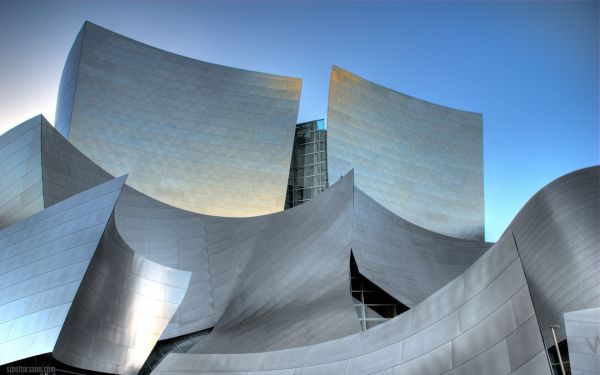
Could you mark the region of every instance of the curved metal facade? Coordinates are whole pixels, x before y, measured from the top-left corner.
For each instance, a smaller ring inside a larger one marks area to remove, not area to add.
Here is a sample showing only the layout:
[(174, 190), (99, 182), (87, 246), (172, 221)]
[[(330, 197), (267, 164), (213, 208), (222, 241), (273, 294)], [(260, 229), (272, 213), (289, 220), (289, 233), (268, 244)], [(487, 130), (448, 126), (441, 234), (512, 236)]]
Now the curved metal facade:
[(71, 50), (64, 69), (57, 106), (56, 128), (87, 156), (113, 175), (129, 174), (128, 185), (158, 200), (186, 210), (217, 216), (255, 216), (283, 210), (301, 86), (299, 79), (242, 70), (194, 60), (151, 47), (86, 22)]
[(569, 360), (572, 375), (595, 375), (600, 374), (600, 354), (598, 345), (600, 342), (600, 308), (588, 309), (568, 312), (564, 313), (564, 325), (568, 344)]
[(36, 116), (4, 133), (0, 138), (0, 229), (15, 223), (28, 217), (44, 208), (42, 178), (41, 153), (41, 116)]
[(93, 163), (59, 134), (42, 115), (38, 115), (8, 131), (0, 137), (0, 229), (15, 223), (76, 194), (112, 179), (113, 177)]
[(332, 72), (329, 93), (328, 118), (328, 156), (329, 182), (333, 183), (354, 168), (357, 187), (397, 215), (417, 225), (432, 231), (455, 237), (482, 241), (484, 236), (483, 165), (482, 118), (480, 114), (443, 107), (396, 92), (363, 79), (349, 72), (334, 66)]
[[(382, 288), (405, 304), (413, 307), (461, 273), (478, 258), (489, 244), (446, 237), (413, 225), (396, 216), (353, 187), (354, 178), (351, 172), (338, 184), (317, 196), (314, 203), (309, 202), (286, 212), (246, 219), (219, 218), (193, 214), (164, 204), (126, 187), (116, 207), (116, 223), (124, 239), (132, 248), (159, 263), (193, 272), (188, 293), (175, 317), (164, 332), (163, 339), (215, 327), (211, 336), (201, 351), (246, 352), (262, 348), (272, 350), (329, 340), (340, 335), (331, 330), (308, 328), (318, 326), (317, 321), (333, 321), (326, 316), (309, 318), (311, 298), (302, 295), (314, 279), (325, 276), (306, 271), (305, 267), (323, 262), (316, 259), (331, 256), (329, 274), (323, 266), (318, 272), (326, 273), (333, 288), (335, 269), (345, 273), (343, 287), (330, 296), (332, 315), (336, 308), (342, 332), (355, 331), (354, 317), (349, 325), (346, 319), (351, 308), (348, 295), (347, 275), (350, 249), (354, 252), (360, 271)], [(288, 319), (272, 319), (265, 313), (260, 319), (249, 306), (231, 311), (233, 303), (252, 300), (281, 304), (282, 295), (263, 296), (252, 283), (257, 278), (264, 283), (263, 278), (275, 279), (279, 269), (289, 270), (290, 274), (282, 274), (281, 282), (287, 285), (285, 298), (301, 298), (304, 306), (299, 314), (287, 313)], [(280, 323), (302, 327), (310, 333), (296, 339), (290, 334), (284, 339), (275, 339), (275, 326)], [(217, 340), (223, 325), (227, 326), (227, 335), (237, 339)], [(242, 334), (256, 329), (259, 333), (250, 340), (241, 339)], [(240, 294), (246, 287), (252, 291), (253, 298)], [(303, 278), (295, 278), (296, 268), (303, 269)], [(238, 324), (247, 315), (254, 319)], [(234, 330), (228, 320), (236, 320)], [(314, 321), (300, 324), (301, 320)]]
[[(598, 309), (600, 305), (597, 296), (596, 275), (587, 272), (587, 266), (593, 268), (600, 252), (596, 238), (600, 222), (597, 212), (600, 183), (600, 166), (574, 172), (551, 183), (534, 196), (521, 210), (502, 237), (470, 267), (455, 279), (407, 312), (368, 331), (323, 343), (294, 349), (252, 354), (169, 354), (153, 373), (158, 374), (176, 372), (203, 374), (228, 372), (296, 374), (300, 372), (314, 374), (390, 374), (394, 373), (421, 374), (551, 374), (542, 336), (548, 322), (549, 306), (574, 306), (574, 302)], [(557, 254), (565, 248), (570, 259), (564, 270), (574, 269), (570, 283), (560, 279), (562, 272), (553, 271), (557, 277), (537, 285), (538, 272), (551, 272), (553, 262), (560, 262)], [(595, 358), (593, 353), (576, 343), (575, 354), (582, 352), (589, 358)], [(573, 331), (573, 313), (565, 315), (568, 330)], [(548, 260), (526, 265), (526, 258), (534, 256)], [(587, 335), (597, 342), (600, 338), (592, 331)], [(579, 367), (588, 368), (589, 364), (577, 359)], [(546, 239), (550, 231), (560, 238)], [(583, 322), (591, 327), (589, 316)], [(565, 289), (570, 291), (569, 297), (562, 294)]]
[(505, 236), (464, 273), (414, 308), (392, 320), (364, 332), (313, 346), (264, 353), (220, 355), (194, 354), (169, 354), (152, 374), (189, 373), (199, 374), (230, 373), (258, 374), (273, 373), (284, 375), (303, 374), (490, 374), (551, 374), (522, 267), (511, 235)]
[(535, 194), (519, 213), (509, 227), (513, 233), (523, 264), (538, 316), (546, 347), (554, 347), (550, 325), (558, 324), (562, 327), (555, 332), (560, 343), (565, 337), (565, 333), (562, 314), (569, 311), (581, 310), (600, 306), (600, 167), (591, 167), (570, 173), (554, 181)]
[(111, 218), (77, 292), (53, 351), (53, 356), (58, 360), (76, 367), (101, 372), (123, 374), (136, 374), (140, 369), (185, 295), (191, 274), (186, 272), (159, 265), (132, 251), (121, 238)]
[[(201, 341), (188, 343), (188, 354), (169, 354), (154, 373), (335, 374), (551, 374), (545, 350), (550, 346), (548, 325), (560, 323), (559, 338), (573, 337), (572, 353), (581, 372), (598, 356), (582, 345), (582, 339), (600, 341), (594, 322), (600, 303), (600, 210), (600, 166), (567, 174), (543, 188), (525, 205), (496, 244), (482, 242), (481, 115), (444, 108), (393, 92), (334, 67), (330, 91), (329, 121), (330, 175), (342, 179), (307, 203), (286, 211), (271, 213), (283, 207), (299, 91), (299, 80), (222, 67), (177, 56), (138, 43), (86, 22), (71, 51), (62, 79), (57, 115), (58, 128), (95, 161), (90, 160), (39, 116), (0, 136), (0, 364), (47, 353), (63, 363), (93, 371), (134, 375), (141, 367), (158, 340), (213, 328)], [(350, 269), (351, 252), (361, 275), (412, 309), (395, 318), (362, 332), (351, 298)], [(111, 178), (122, 171), (132, 172), (132, 186), (125, 186), (125, 177)], [(220, 213), (212, 217), (192, 211)]]
[[(360, 329), (349, 293), (349, 263), (352, 228), (352, 179), (348, 178), (347, 183), (335, 187), (316, 198), (316, 202), (304, 204), (296, 209), (255, 218), (239, 219), (212, 217), (188, 213), (163, 204), (130, 189), (125, 191), (117, 206), (116, 223), (126, 242), (139, 252), (158, 262), (167, 262), (170, 266), (192, 271), (190, 286), (178, 312), (165, 331), (162, 339), (215, 327), (203, 346), (193, 350), (205, 352), (240, 352), (272, 350), (321, 342), (356, 332)], [(309, 216), (319, 220), (308, 220)]]
[(415, 306), (433, 293), (464, 272), (467, 267), (475, 262), (492, 244), (479, 241), (465, 240), (440, 234), (415, 225), (394, 214), (355, 186), (354, 196), (352, 249), (360, 272), (385, 291), (409, 307)]
[[(113, 179), (77, 194), (73, 191), (90, 182), (88, 177), (103, 178), (103, 171), (88, 160), (52, 129), (46, 129), (44, 124), (33, 120), (33, 127), (38, 135), (36, 147), (43, 150), (41, 159), (32, 163), (44, 172), (43, 185), (48, 187), (50, 201), (63, 194), (69, 197), (46, 209), (38, 208), (39, 212), (0, 231), (0, 365), (49, 352), (61, 362), (83, 369), (122, 374), (137, 373), (181, 302), (187, 290), (191, 273), (162, 266), (131, 250), (120, 237), (112, 216), (126, 178)], [(93, 168), (82, 174), (77, 173), (80, 162), (88, 162)], [(67, 191), (62, 191), (60, 182), (67, 182), (75, 180)], [(20, 125), (28, 134), (31, 121)], [(61, 156), (68, 160), (66, 169), (59, 162)], [(62, 142), (69, 146), (64, 149), (54, 147)], [(10, 133), (7, 138), (16, 139)]]
[(20, 359), (52, 351), (77, 291), (107, 224), (124, 182), (124, 178), (119, 178), (85, 191), (0, 231), (0, 363), (4, 364)]

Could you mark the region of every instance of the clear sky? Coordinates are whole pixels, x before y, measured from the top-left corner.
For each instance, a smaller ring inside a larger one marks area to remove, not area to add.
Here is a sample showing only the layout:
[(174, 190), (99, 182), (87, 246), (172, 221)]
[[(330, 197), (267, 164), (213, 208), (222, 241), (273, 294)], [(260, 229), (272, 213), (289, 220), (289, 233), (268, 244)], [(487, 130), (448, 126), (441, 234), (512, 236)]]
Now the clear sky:
[(413, 96), (451, 107), (483, 113), (486, 239), (495, 242), (525, 202), (541, 187), (565, 173), (599, 163), (598, 100), (599, 2), (369, 2), (214, 2), (36, 2), (4, 2), (0, 0), (0, 133), (41, 112), (52, 122), (60, 74), (68, 51), (83, 22), (87, 20), (145, 43), (183, 55), (215, 63), (302, 78), (303, 84), (299, 121), (325, 117), (331, 65), (335, 64), (377, 83)]

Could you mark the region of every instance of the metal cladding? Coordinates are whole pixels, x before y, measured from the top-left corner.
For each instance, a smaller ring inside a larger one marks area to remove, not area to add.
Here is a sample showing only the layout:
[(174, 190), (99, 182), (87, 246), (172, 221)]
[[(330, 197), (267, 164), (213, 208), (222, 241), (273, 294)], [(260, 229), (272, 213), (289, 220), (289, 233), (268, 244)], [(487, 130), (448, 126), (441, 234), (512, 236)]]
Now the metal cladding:
[(466, 271), (413, 309), (389, 321), (364, 332), (316, 345), (286, 350), (248, 354), (169, 354), (157, 367), (153, 374), (191, 373), (198, 374), (229, 373), (260, 374), (273, 372), (281, 375), (306, 374), (486, 374), (551, 374), (523, 270), (511, 234), (501, 239)]
[[(180, 304), (187, 289), (191, 273), (172, 269), (158, 264), (134, 252), (122, 241), (111, 217), (125, 181), (125, 176), (109, 181), (64, 200), (0, 231), (0, 365), (45, 353), (50, 353), (64, 363), (84, 369), (122, 374), (137, 373)], [(72, 161), (77, 160), (78, 154), (74, 153), (66, 158)], [(64, 179), (49, 175), (49, 181), (60, 181)], [(27, 129), (31, 126), (29, 122), (21, 126)], [(35, 133), (42, 134), (37, 125)], [(50, 189), (57, 194), (60, 189)]]
[[(436, 106), (381, 87), (334, 67), (330, 89), (328, 141), (331, 187), (301, 205), (282, 212), (288, 176), (300, 87), (299, 80), (213, 65), (164, 52), (86, 23), (75, 41), (63, 72), (57, 108), (57, 129), (83, 151), (64, 138), (39, 115), (0, 137), (0, 365), (50, 352), (55, 361), (87, 370), (124, 375), (153, 370), (157, 374), (346, 374), (549, 375), (549, 325), (559, 324), (558, 339), (568, 338), (574, 374), (599, 373), (597, 345), (600, 302), (600, 166), (586, 168), (561, 177), (531, 197), (496, 244), (483, 243), (483, 209), (481, 115)], [(412, 309), (363, 332), (351, 297), (351, 257), (353, 253), (352, 272), (395, 302)], [(186, 354), (169, 353), (159, 365), (149, 365), (156, 342), (159, 351), (185, 344)], [(131, 186), (110, 174), (130, 173)], [(316, 152), (308, 147), (296, 156), (303, 158)], [(298, 165), (312, 165), (305, 158)]]
[(90, 23), (86, 22), (75, 41), (64, 67), (57, 104), (56, 128), (74, 145), (104, 169), (113, 175), (129, 174), (128, 185), (167, 204), (193, 212), (228, 217), (256, 216), (283, 210), (301, 86), (300, 79), (248, 71), (212, 64), (180, 56), (148, 46)]
[(30, 216), (44, 209), (42, 179), (41, 156), (41, 135), (40, 122), (41, 116), (37, 116), (9, 130), (0, 137), (0, 228), (4, 228)]
[(413, 307), (458, 276), (487, 250), (492, 244), (479, 241), (465, 240), (436, 233), (415, 225), (394, 214), (364, 193), (356, 186), (354, 190), (353, 231), (352, 248), (360, 273), (407, 306)]
[(8, 131), (0, 137), (0, 228), (7, 227), (73, 195), (112, 179), (113, 177), (93, 163), (59, 134), (42, 115), (38, 115)]
[(190, 273), (162, 266), (132, 251), (121, 238), (111, 218), (78, 290), (54, 349), (53, 356), (60, 361), (76, 367), (96, 371), (121, 374), (136, 374), (142, 366), (184, 297), (189, 281)]
[[(452, 281), (407, 312), (367, 331), (319, 344), (286, 350), (247, 354), (170, 354), (154, 369), (156, 374), (179, 372), (202, 374), (232, 372), (255, 374), (273, 371), (283, 375), (301, 373), (320, 374), (396, 374), (551, 374), (542, 336), (547, 308), (536, 302), (541, 292), (549, 305), (557, 304), (563, 296), (560, 290), (566, 287), (575, 296), (572, 300), (584, 301), (596, 309), (600, 306), (596, 297), (594, 277), (585, 273), (585, 268), (598, 259), (599, 251), (595, 238), (600, 222), (597, 215), (586, 215), (597, 208), (600, 166), (577, 171), (562, 177), (545, 187), (526, 204), (497, 243), (487, 250), (474, 264)], [(549, 228), (565, 236), (566, 231), (557, 230), (553, 223), (577, 225), (576, 237), (566, 236), (572, 241), (585, 243), (579, 251), (586, 255), (588, 237), (594, 245), (590, 257), (573, 256), (571, 264), (585, 274), (573, 277), (571, 283), (561, 284), (553, 280), (540, 288), (531, 281), (522, 248), (527, 246), (527, 236), (538, 236), (537, 244), (532, 242), (527, 250), (543, 258), (549, 258), (555, 254), (557, 246), (566, 246), (563, 239), (556, 239), (554, 246), (541, 239)], [(572, 317), (565, 313), (568, 334), (573, 331)], [(600, 339), (593, 328), (587, 333), (594, 343)], [(576, 343), (576, 351), (591, 354)], [(588, 313), (581, 321), (586, 324), (591, 319)], [(551, 218), (547, 219), (550, 207), (554, 207)], [(327, 196), (327, 192), (317, 197), (324, 200)], [(581, 366), (593, 366), (589, 362)]]
[(197, 346), (194, 350), (206, 352), (242, 352), (279, 349), (325, 341), (359, 331), (360, 327), (353, 308), (348, 284), (352, 226), (352, 177), (317, 197), (315, 203), (305, 204), (293, 210), (247, 219), (222, 218), (191, 214), (155, 201), (131, 189), (125, 190), (116, 210), (116, 224), (126, 242), (139, 252), (158, 262), (167, 262), (171, 266), (193, 272), (188, 292), (175, 316), (163, 334), (163, 339), (214, 327), (213, 331), (203, 347)]
[(328, 120), (328, 163), (330, 184), (353, 168), (355, 172), (356, 186), (376, 201), (397, 215), (428, 230), (455, 237), (482, 241), (484, 236), (483, 166), (482, 115), (444, 107), (411, 97), (375, 84), (334, 66), (332, 72), (329, 93)]
[(556, 332), (559, 341), (565, 339), (565, 334), (562, 313), (569, 311), (581, 310), (600, 306), (600, 167), (591, 167), (573, 172), (557, 179), (536, 193), (517, 215), (508, 229), (513, 232), (518, 249), (521, 256), (546, 347), (554, 346), (550, 325), (561, 325)]
[(563, 314), (568, 346), (570, 367), (572, 375), (595, 375), (600, 374), (600, 308), (589, 309), (569, 312)]
[(108, 222), (124, 182), (123, 177), (98, 186), (70, 198), (0, 231), (0, 363), (4, 364), (20, 359), (52, 351), (71, 305)]
[[(461, 273), (478, 258), (489, 245), (481, 242), (449, 238), (417, 227), (392, 214), (355, 188), (353, 174), (349, 173), (337, 184), (314, 198), (315, 203), (307, 202), (292, 210), (254, 218), (241, 219), (212, 217), (194, 214), (164, 204), (125, 186), (115, 212), (116, 224), (125, 241), (136, 251), (155, 261), (168, 266), (193, 272), (188, 292), (175, 316), (160, 338), (165, 339), (214, 327), (213, 333), (193, 350), (200, 352), (244, 352), (281, 349), (326, 341), (359, 330), (348, 292), (349, 253), (352, 248), (360, 270), (391, 295), (414, 306)], [(316, 290), (327, 294), (327, 304)], [(264, 286), (284, 284), (285, 289)], [(324, 276), (329, 281), (319, 284)], [(292, 312), (279, 309), (283, 305)]]

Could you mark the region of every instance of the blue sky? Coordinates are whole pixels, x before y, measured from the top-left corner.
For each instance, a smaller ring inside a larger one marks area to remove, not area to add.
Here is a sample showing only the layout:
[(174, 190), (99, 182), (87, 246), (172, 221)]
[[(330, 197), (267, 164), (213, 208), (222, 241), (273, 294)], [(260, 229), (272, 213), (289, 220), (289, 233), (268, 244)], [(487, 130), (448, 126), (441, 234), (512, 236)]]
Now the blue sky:
[(303, 81), (299, 121), (325, 117), (331, 65), (336, 64), (372, 81), (416, 97), (451, 107), (483, 113), (486, 240), (495, 241), (525, 202), (541, 187), (565, 173), (598, 163), (598, 87), (599, 75), (598, 2), (347, 2), (168, 2), (0, 2), (0, 133), (36, 114), (42, 113), (52, 122), (61, 69), (74, 38), (85, 19), (151, 45), (202, 60), (241, 68), (300, 77)]

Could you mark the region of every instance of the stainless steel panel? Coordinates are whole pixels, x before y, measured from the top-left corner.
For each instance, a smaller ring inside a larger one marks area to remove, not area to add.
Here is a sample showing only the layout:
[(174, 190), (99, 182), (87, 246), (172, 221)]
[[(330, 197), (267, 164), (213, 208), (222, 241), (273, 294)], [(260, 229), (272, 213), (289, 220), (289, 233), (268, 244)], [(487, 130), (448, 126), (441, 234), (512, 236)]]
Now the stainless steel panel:
[(101, 239), (70, 310), (53, 352), (53, 356), (62, 362), (89, 370), (122, 374), (134, 374), (138, 372), (183, 298), (188, 285), (191, 273), (172, 269), (152, 262), (130, 249), (120, 236), (112, 217)]
[(572, 375), (591, 375), (600, 374), (600, 308), (588, 309), (563, 313), (565, 326), (566, 336), (568, 344), (569, 358)]
[[(69, 198), (0, 231), (0, 277), (3, 281), (0, 290), (0, 306), (2, 325), (0, 340), (0, 365), (20, 359), (52, 351), (74, 297), (70, 291), (73, 286), (78, 286), (82, 280), (94, 253), (89, 249), (94, 249), (99, 242), (126, 178), (122, 177), (110, 181)], [(8, 274), (10, 278), (1, 278)]]
[[(219, 372), (242, 372), (248, 374), (258, 374), (273, 370), (294, 371), (289, 373), (392, 374), (506, 374), (513, 373), (550, 374), (549, 363), (543, 361), (545, 353), (522, 266), (511, 231), (507, 231), (498, 243), (492, 246), (483, 257), (471, 265), (463, 274), (407, 312), (368, 331), (306, 347), (274, 351), (266, 353), (228, 354), (223, 351), (219, 354), (170, 354), (153, 372), (157, 374), (181, 373), (209, 374)], [(324, 205), (327, 200), (333, 200), (333, 193), (344, 183), (351, 183), (351, 176), (345, 176), (342, 181), (310, 202), (298, 207), (310, 209), (312, 204)], [(242, 328), (234, 325), (236, 333), (243, 332), (238, 337), (245, 339)], [(243, 309), (234, 307), (235, 314), (241, 314)], [(296, 208), (286, 213), (293, 217)], [(253, 319), (260, 320), (260, 314), (254, 314)], [(281, 319), (287, 319), (289, 315), (282, 313)], [(251, 276), (253, 282), (260, 280)]]
[(0, 229), (22, 220), (43, 209), (43, 200), (41, 158), (41, 133), (40, 126), (41, 116), (37, 116), (4, 133), (0, 138)]
[(563, 319), (564, 312), (600, 307), (600, 210), (600, 167), (590, 167), (573, 172), (557, 179), (536, 193), (517, 215), (509, 228), (513, 232), (522, 262), (546, 347), (554, 346), (550, 325), (557, 324), (562, 327), (556, 331), (559, 342), (565, 338)]
[(480, 114), (453, 109), (434, 104), (405, 95), (368, 81), (334, 65), (331, 75), (327, 121), (328, 127), (328, 167), (330, 185), (354, 168), (357, 187), (397, 215), (417, 225), (429, 230), (456, 237), (483, 241), (484, 235), (482, 118)]
[[(360, 273), (410, 308), (416, 305), (465, 271), (491, 244), (478, 241), (464, 240), (439, 234), (413, 224), (396, 215), (371, 198), (358, 188), (355, 188), (353, 218), (353, 239), (352, 248)], [(439, 307), (446, 309), (451, 308), (446, 301), (440, 301)]]
[(301, 79), (248, 71), (212, 64), (180, 56), (148, 46), (90, 23), (86, 22), (72, 47), (64, 69), (60, 87), (56, 121), (57, 129), (87, 156), (113, 175), (129, 174), (128, 185), (165, 203), (190, 211), (219, 216), (254, 216), (281, 211), (284, 205), (301, 85)]

